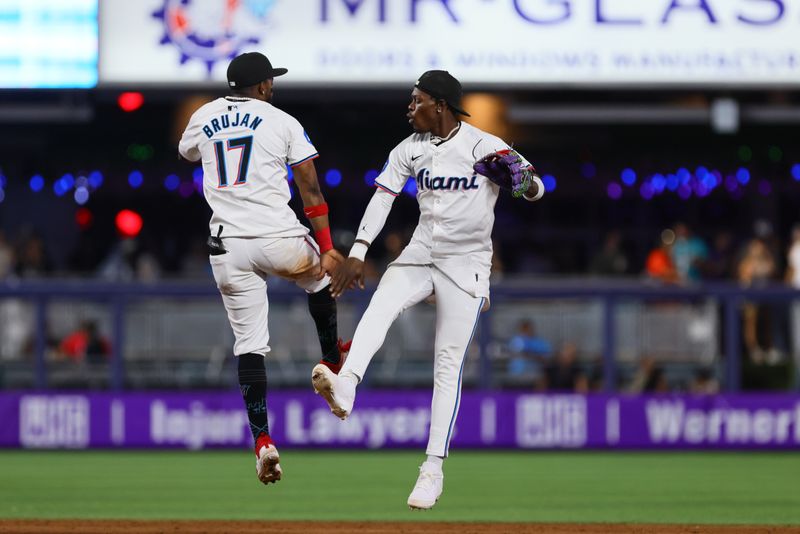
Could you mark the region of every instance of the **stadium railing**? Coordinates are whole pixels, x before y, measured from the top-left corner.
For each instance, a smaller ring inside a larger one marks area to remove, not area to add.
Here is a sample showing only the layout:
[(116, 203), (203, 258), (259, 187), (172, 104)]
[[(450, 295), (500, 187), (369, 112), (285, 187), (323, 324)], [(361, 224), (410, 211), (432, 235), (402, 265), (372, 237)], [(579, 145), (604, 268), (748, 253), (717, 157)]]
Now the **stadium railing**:
[[(800, 292), (780, 286), (749, 288), (723, 283), (683, 287), (654, 285), (640, 281), (580, 280), (554, 280), (541, 282), (506, 282), (492, 285), (491, 309), (482, 315), (465, 371), (465, 384), (488, 389), (515, 382), (503, 369), (509, 356), (506, 342), (522, 319), (530, 319), (555, 348), (568, 340), (578, 344), (584, 363), (593, 362), (600, 366), (603, 392), (617, 391), (620, 371), (633, 365), (644, 355), (671, 362), (717, 366), (726, 391), (737, 391), (741, 383), (742, 363), (741, 306), (750, 301), (779, 307), (789, 315), (789, 305), (800, 296)], [(215, 287), (207, 283), (106, 283), (87, 281), (14, 281), (0, 284), (0, 324), (8, 324), (7, 318), (30, 314), (29, 386), (38, 389), (66, 384), (72, 376), (76, 384), (111, 389), (173, 387), (217, 387), (234, 382), (219, 378), (229, 359), (232, 336)], [(269, 290), (271, 343), (278, 385), (306, 385), (309, 364), (318, 358), (318, 344), (305, 308), (305, 296), (289, 283), (271, 283)], [(417, 385), (430, 379), (434, 307), (422, 304), (399, 318), (388, 336), (378, 365), (373, 364), (369, 380), (377, 385)], [(55, 363), (50, 355), (54, 341), (77, 323), (76, 318), (100, 313), (101, 330), (108, 331), (111, 350), (107, 365), (96, 366), (69, 362)], [(351, 291), (340, 302), (340, 332), (352, 332), (373, 291)], [(3, 354), (0, 341), (0, 367), (6, 367), (6, 375), (19, 354)], [(181, 374), (202, 378), (179, 383)], [(189, 357), (198, 346), (203, 348), (201, 358)], [(791, 352), (789, 334), (783, 345)]]

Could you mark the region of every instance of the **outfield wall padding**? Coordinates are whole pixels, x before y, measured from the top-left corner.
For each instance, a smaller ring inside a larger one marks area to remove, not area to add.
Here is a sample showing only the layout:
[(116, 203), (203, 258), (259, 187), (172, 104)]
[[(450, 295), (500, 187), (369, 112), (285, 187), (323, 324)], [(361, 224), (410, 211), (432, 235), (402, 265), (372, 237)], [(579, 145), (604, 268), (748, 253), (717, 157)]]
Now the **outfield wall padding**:
[[(654, 396), (527, 394), (516, 392), (485, 392), (464, 391), (451, 448), (589, 449), (800, 449), (800, 394), (750, 394), (703, 396), (673, 395)], [(252, 441), (240, 395), (235, 392), (38, 392), (0, 393), (0, 448), (247, 448)], [(431, 394), (429, 390), (400, 391), (367, 390), (359, 393), (353, 414), (344, 423), (332, 415), (321, 398), (308, 391), (273, 391), (268, 396), (271, 434), (279, 446), (305, 448), (424, 448), (427, 441)]]

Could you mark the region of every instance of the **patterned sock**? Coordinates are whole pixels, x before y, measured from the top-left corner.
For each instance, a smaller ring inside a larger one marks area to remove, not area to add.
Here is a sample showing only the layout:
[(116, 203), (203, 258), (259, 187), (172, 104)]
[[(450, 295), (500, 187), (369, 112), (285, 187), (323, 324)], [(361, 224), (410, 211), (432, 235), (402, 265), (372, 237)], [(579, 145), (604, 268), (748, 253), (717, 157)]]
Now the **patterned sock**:
[(252, 434), (255, 442), (261, 433), (269, 435), (266, 402), (266, 373), (264, 361), (264, 356), (260, 354), (249, 353), (238, 356), (238, 373), (240, 389), (246, 408)]
[(340, 355), (337, 343), (338, 339), (337, 316), (336, 302), (329, 292), (328, 286), (318, 292), (308, 295), (308, 304), (310, 313), (315, 323), (323, 355), (323, 360), (337, 366), (340, 362)]

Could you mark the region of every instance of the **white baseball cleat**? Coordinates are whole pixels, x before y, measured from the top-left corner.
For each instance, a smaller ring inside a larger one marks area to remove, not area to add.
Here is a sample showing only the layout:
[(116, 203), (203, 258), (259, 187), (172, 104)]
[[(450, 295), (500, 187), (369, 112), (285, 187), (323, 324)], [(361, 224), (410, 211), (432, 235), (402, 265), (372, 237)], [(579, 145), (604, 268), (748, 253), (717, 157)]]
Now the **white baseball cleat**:
[(342, 378), (336, 374), (324, 364), (318, 364), (313, 368), (312, 375), (312, 384), (316, 393), (322, 396), (328, 404), (332, 413), (344, 421), (352, 411), (355, 397), (355, 385), (350, 381)]
[(437, 502), (443, 491), (443, 474), (440, 467), (426, 462), (420, 466), (420, 473), (414, 488), (409, 496), (407, 503), (411, 509), (424, 510), (431, 509)]
[(256, 465), (258, 478), (264, 484), (274, 483), (282, 478), (282, 470), (279, 464), (279, 455), (277, 450), (273, 444), (261, 446), (258, 452)]

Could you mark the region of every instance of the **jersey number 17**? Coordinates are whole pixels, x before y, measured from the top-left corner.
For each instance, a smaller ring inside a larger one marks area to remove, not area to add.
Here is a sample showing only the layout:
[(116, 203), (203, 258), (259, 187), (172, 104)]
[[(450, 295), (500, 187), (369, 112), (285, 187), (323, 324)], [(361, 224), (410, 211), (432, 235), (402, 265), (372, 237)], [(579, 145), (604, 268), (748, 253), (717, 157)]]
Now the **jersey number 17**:
[[(239, 150), (238, 172), (235, 180), (232, 185), (240, 185), (246, 183), (248, 169), (252, 148), (253, 136), (237, 138), (227, 140), (227, 151), (226, 148), (226, 143), (221, 140), (214, 143), (214, 148), (218, 178), (218, 187), (223, 188), (229, 186), (227, 167), (228, 159), (232, 150)], [(235, 158), (234, 154), (231, 159)]]

